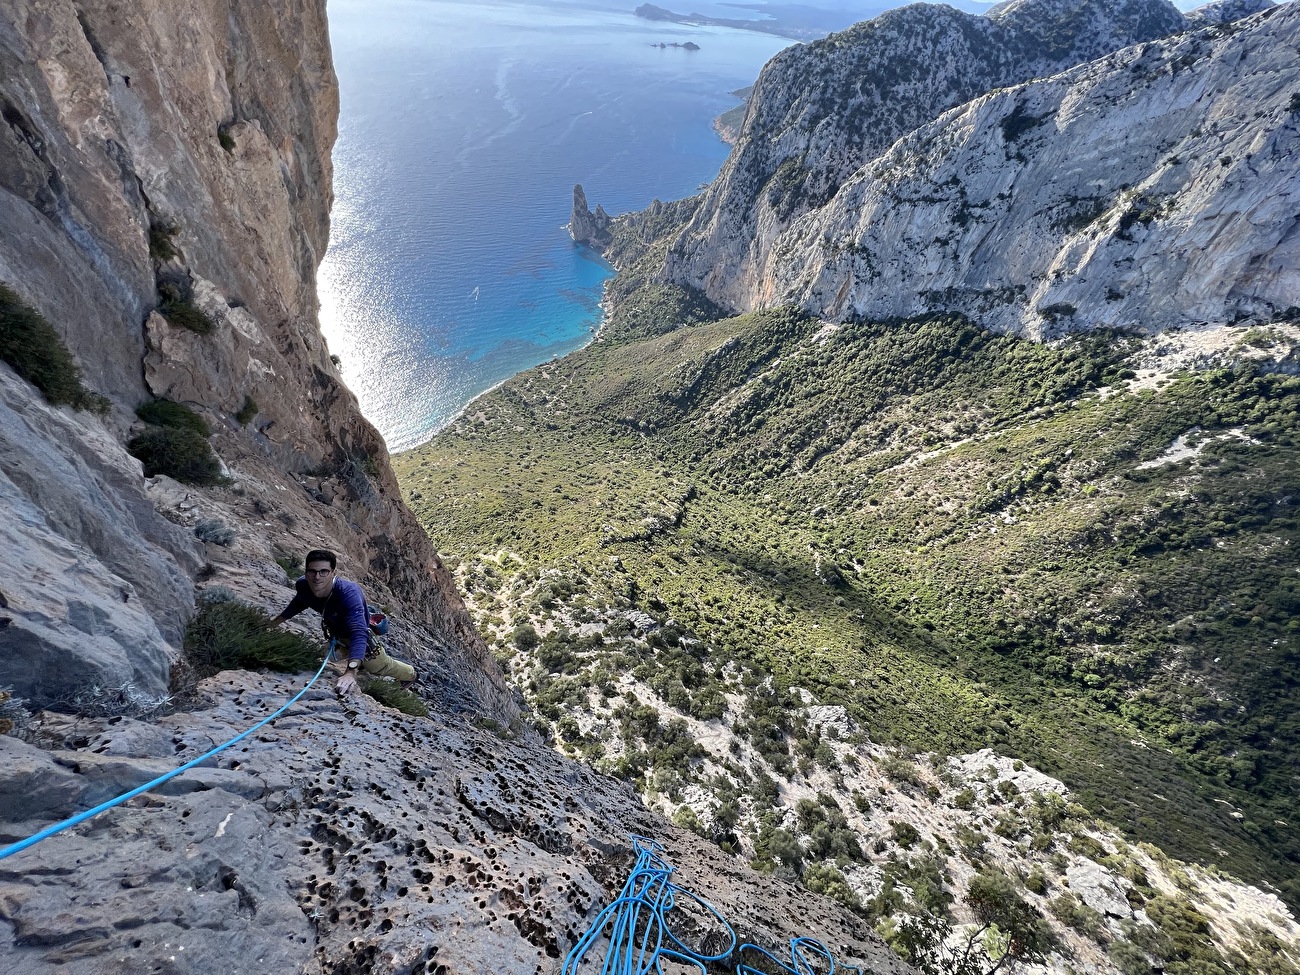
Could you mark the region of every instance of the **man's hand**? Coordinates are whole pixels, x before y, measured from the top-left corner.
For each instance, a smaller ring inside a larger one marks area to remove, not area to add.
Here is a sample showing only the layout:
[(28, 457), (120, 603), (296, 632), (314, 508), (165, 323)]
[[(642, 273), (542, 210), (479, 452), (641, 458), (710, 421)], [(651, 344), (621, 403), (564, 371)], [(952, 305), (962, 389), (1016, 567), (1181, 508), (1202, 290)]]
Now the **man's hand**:
[(340, 677), (337, 684), (337, 690), (340, 695), (346, 697), (358, 688), (357, 682), (353, 673), (350, 671)]

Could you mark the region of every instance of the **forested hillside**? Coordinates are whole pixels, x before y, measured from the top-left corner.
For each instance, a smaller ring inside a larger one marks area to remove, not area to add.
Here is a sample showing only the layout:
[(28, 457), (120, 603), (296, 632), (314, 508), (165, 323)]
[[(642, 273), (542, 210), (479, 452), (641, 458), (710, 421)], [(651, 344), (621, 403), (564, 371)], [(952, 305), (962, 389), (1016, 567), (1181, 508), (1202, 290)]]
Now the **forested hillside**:
[[(430, 445), (397, 459), (401, 479), (423, 521), (444, 540), (500, 654), (542, 648), (529, 696), (562, 736), (593, 757), (603, 753), (561, 717), (638, 660), (600, 638), (627, 609), (645, 613), (691, 651), (671, 653), (650, 679), (665, 701), (700, 717), (719, 716), (724, 693), (797, 686), (852, 713), (876, 739), (949, 754), (989, 746), (1066, 780), (1094, 813), (1182, 858), (1217, 864), (1251, 881), (1276, 883), (1295, 902), (1298, 847), (1289, 823), (1297, 764), (1296, 425), (1300, 383), (1293, 375), (1295, 326), (1220, 330), (1214, 363), (1187, 369), (1208, 334), (1149, 341), (1098, 333), (1048, 346), (990, 333), (959, 319), (824, 326), (791, 310), (691, 323), (707, 306), (676, 289), (648, 288), (626, 300), (601, 342), (487, 395)], [(789, 728), (749, 726), (780, 766), (801, 759)], [(625, 757), (621, 770), (635, 779), (653, 770)], [(654, 321), (681, 325), (661, 335), (644, 334)]]

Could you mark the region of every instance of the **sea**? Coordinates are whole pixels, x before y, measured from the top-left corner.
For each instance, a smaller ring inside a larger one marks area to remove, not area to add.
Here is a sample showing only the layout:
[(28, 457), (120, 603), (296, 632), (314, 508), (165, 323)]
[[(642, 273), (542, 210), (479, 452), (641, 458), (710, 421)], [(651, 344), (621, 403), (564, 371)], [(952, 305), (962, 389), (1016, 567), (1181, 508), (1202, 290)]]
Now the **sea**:
[[(322, 329), (349, 385), (394, 452), (417, 446), (454, 419), (474, 397), (517, 373), (587, 344), (600, 323), (602, 285), (613, 271), (599, 256), (571, 241), (567, 232), (574, 183), (582, 183), (593, 210), (599, 202), (611, 215), (691, 195), (716, 176), (729, 150), (712, 129), (713, 118), (739, 103), (731, 92), (753, 83), (763, 63), (791, 40), (752, 31), (647, 21), (632, 14), (635, 0), (578, 2), (507, 0), (329, 0), (328, 13), (341, 102), (330, 247), (319, 272)], [(736, 6), (691, 2), (692, 11), (736, 18)]]

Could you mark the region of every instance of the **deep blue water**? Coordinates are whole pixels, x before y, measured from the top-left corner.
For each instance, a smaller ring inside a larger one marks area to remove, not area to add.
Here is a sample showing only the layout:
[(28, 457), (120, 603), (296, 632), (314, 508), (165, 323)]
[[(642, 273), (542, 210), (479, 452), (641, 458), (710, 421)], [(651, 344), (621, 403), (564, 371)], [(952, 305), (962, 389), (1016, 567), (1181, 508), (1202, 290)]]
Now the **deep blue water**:
[[(686, 196), (715, 176), (728, 151), (711, 129), (712, 118), (738, 103), (728, 92), (752, 83), (763, 63), (789, 41), (752, 32), (653, 23), (632, 16), (633, 0), (619, 9), (556, 2), (459, 2), (455, 0), (330, 0), (331, 41), (342, 94), (331, 245), (320, 273), (323, 330), (350, 386), (393, 450), (414, 447), (452, 419), (471, 398), (517, 372), (584, 345), (599, 324), (601, 288), (610, 271), (599, 258), (572, 244), (566, 232), (574, 182), (582, 182), (590, 202), (616, 213)], [(651, 45), (690, 40), (700, 45), (699, 52)], [(711, 14), (713, 5), (692, 2), (689, 8)]]

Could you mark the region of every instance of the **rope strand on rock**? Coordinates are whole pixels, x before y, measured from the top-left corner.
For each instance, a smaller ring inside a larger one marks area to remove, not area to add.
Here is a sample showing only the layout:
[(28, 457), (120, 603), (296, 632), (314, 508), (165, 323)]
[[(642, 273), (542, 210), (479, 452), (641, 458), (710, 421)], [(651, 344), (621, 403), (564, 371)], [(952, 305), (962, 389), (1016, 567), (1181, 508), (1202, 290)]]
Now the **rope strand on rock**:
[[(735, 930), (715, 907), (695, 894), (669, 881), (675, 869), (662, 856), (663, 845), (649, 838), (633, 835), (631, 841), (638, 858), (617, 899), (600, 911), (589, 928), (567, 955), (561, 975), (576, 975), (593, 967), (581, 968), (595, 946), (603, 936), (607, 941), (601, 975), (662, 975), (661, 961), (671, 962), (674, 967), (691, 966), (703, 975), (736, 952), (736, 975), (762, 975), (773, 968), (788, 975), (863, 975), (860, 967), (837, 966), (831, 952), (820, 941), (804, 936), (791, 940), (789, 965), (760, 946), (748, 943), (738, 946)], [(675, 934), (670, 923), (674, 909), (693, 927), (717, 925), (696, 938), (699, 947), (691, 947)], [(746, 953), (752, 956), (761, 968), (744, 962)]]
[(187, 771), (240, 741), (278, 717), (301, 698), (317, 681), (334, 655), (335, 640), (331, 640), (329, 648), (319, 669), (309, 682), (298, 693), (275, 712), (245, 731), (179, 767), (98, 806), (44, 829), (28, 838), (0, 849), (0, 860), (24, 850), (49, 837), (100, 814)]

